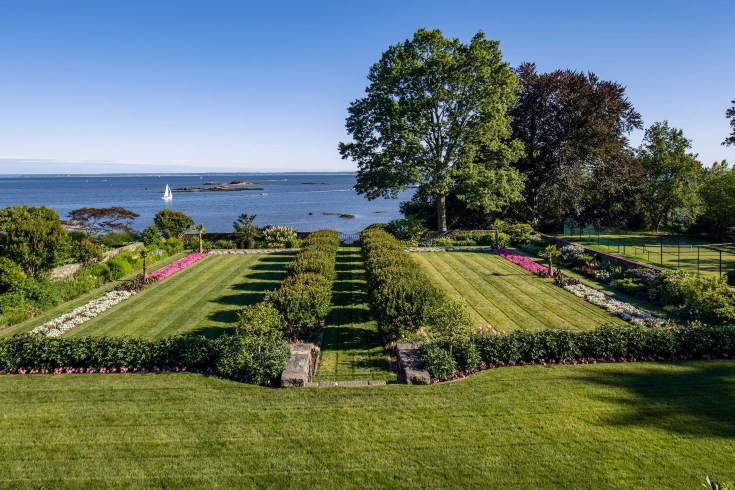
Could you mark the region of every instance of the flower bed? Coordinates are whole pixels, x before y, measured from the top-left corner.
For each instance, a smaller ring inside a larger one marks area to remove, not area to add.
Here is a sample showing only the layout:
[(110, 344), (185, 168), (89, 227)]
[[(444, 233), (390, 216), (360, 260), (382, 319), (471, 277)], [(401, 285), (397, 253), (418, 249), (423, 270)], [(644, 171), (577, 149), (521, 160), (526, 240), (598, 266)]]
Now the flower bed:
[(106, 293), (103, 297), (93, 300), (82, 306), (75, 309), (71, 312), (56, 318), (34, 329), (30, 332), (49, 337), (56, 337), (61, 335), (67, 331), (92, 319), (135, 294), (134, 292), (126, 291), (114, 291)]
[(592, 288), (581, 284), (563, 286), (565, 289), (575, 295), (584, 299), (589, 302), (606, 310), (616, 316), (635, 325), (656, 326), (666, 323), (666, 321), (656, 317), (627, 303), (619, 301), (609, 297), (603, 293)]
[(148, 277), (154, 280), (162, 280), (179, 271), (189, 266), (207, 256), (207, 253), (191, 253), (185, 257), (174, 262), (148, 275)]
[(541, 265), (526, 256), (518, 254), (506, 249), (493, 249), (494, 252), (509, 261), (535, 274), (546, 271), (547, 267)]

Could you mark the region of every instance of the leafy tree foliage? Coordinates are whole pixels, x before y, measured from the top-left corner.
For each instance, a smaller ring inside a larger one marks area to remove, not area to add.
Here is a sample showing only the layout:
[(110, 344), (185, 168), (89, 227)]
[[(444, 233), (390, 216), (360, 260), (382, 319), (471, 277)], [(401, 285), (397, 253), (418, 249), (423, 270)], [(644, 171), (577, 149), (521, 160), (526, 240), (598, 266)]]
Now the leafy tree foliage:
[(10, 291), (21, 289), (26, 281), (26, 276), (21, 267), (11, 260), (5, 257), (0, 257), (0, 294)]
[(691, 141), (685, 138), (682, 130), (668, 126), (668, 121), (655, 123), (645, 131), (643, 142), (637, 151), (637, 157), (647, 175), (646, 208), (650, 226), (657, 231), (662, 227), (685, 229), (692, 225), (701, 211), (701, 201), (698, 191), (698, 182), (701, 172), (701, 163), (696, 159), (697, 155), (689, 152)]
[[(472, 208), (493, 210), (515, 199), (520, 186), (520, 176), (508, 165), (521, 156), (521, 145), (510, 139), (511, 133), (507, 111), (515, 102), (519, 81), (502, 58), (497, 42), (486, 39), (483, 32), (478, 32), (468, 44), (445, 38), (440, 31), (419, 29), (411, 39), (390, 47), (370, 70), (366, 97), (351, 102), (346, 128), (354, 141), (340, 144), (339, 150), (343, 158), (352, 158), (358, 166), (356, 190), (370, 199), (397, 197), (397, 192), (415, 184), (434, 201), (437, 211), (437, 229), (446, 231), (446, 198), (460, 181), (465, 184), (458, 188), (457, 196)], [(487, 152), (478, 159), (480, 148)]]
[(94, 261), (101, 261), (103, 258), (103, 253), (101, 249), (89, 239), (86, 239), (72, 242), (71, 249), (71, 254), (74, 259), (82, 264), (87, 265)]
[(50, 270), (68, 256), (70, 241), (68, 234), (61, 224), (58, 214), (52, 209), (44, 206), (38, 207), (31, 207), (25, 206), (8, 206), (0, 211), (0, 231), (5, 232), (0, 238), (4, 247), (4, 255), (11, 260), (21, 266), (26, 275), (33, 277)]
[(199, 224), (193, 227), (192, 226), (192, 230), (198, 234), (199, 248), (199, 253), (203, 253), (203, 236), (206, 232), (206, 230), (203, 225), (204, 224)]
[(537, 73), (535, 63), (523, 63), (515, 70), (523, 87), (518, 96), (518, 103), (510, 112), (513, 128), (513, 136), (523, 142), (526, 156), (518, 161), (516, 166), (526, 178), (524, 194), (526, 208), (520, 217), (536, 225), (570, 217), (583, 221), (607, 222), (616, 220), (616, 215), (640, 187), (642, 173), (639, 165), (630, 155), (626, 135), (636, 128), (642, 128), (641, 118), (625, 96), (625, 87), (615, 82), (601, 80), (593, 73), (559, 70), (549, 73)]
[(735, 145), (735, 100), (732, 101), (733, 106), (726, 111), (726, 116), (730, 121), (730, 125), (732, 129), (731, 133), (725, 140), (722, 144), (728, 146)]
[(253, 248), (255, 244), (255, 240), (261, 235), (260, 231), (253, 223), (256, 217), (256, 214), (249, 215), (246, 213), (242, 213), (233, 224), (234, 232), (234, 241), (242, 248)]
[(172, 238), (176, 238), (180, 239), (187, 230), (194, 225), (194, 222), (190, 216), (182, 212), (168, 209), (164, 209), (155, 215), (154, 220), (155, 225), (161, 230), (161, 232), (166, 239)]
[(715, 162), (711, 168), (705, 168), (700, 179), (699, 193), (703, 206), (703, 212), (699, 218), (696, 229), (706, 233), (714, 240), (723, 240), (731, 237), (730, 228), (735, 226), (735, 172), (724, 159), (722, 162)]
[(152, 248), (157, 248), (161, 246), (163, 242), (160, 229), (155, 225), (150, 225), (144, 229), (142, 236), (142, 240), (145, 246)]
[(122, 231), (133, 232), (132, 223), (140, 215), (122, 207), (96, 208), (89, 208), (85, 207), (69, 211), (68, 218), (80, 226), (88, 233), (94, 235), (98, 235), (110, 233), (116, 231)]

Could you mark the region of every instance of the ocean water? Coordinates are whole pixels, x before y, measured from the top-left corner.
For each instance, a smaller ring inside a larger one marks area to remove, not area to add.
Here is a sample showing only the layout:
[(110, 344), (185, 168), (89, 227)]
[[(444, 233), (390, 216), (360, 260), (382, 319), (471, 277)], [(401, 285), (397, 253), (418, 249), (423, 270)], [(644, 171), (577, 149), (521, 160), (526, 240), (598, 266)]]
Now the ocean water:
[[(141, 215), (132, 226), (139, 231), (151, 224), (156, 213), (165, 208), (181, 211), (191, 216), (196, 223), (202, 223), (209, 232), (231, 232), (233, 223), (241, 213), (256, 214), (256, 226), (287, 225), (304, 232), (328, 227), (346, 233), (357, 233), (372, 223), (389, 221), (400, 217), (399, 202), (411, 199), (412, 190), (400, 193), (399, 199), (369, 201), (351, 189), (355, 184), (355, 173), (274, 173), (240, 174), (228, 173), (224, 174), (173, 174), (34, 176), (0, 176), (0, 207), (25, 204), (34, 206), (45, 205), (55, 209), (63, 220), (71, 210), (83, 207), (103, 207), (122, 206)], [(234, 192), (176, 192), (177, 187), (204, 187), (205, 182), (228, 183), (235, 180), (242, 180), (255, 183), (246, 187), (262, 187), (263, 190), (246, 190)], [(161, 200), (167, 184), (173, 189), (173, 200), (168, 202)], [(353, 220), (323, 213), (354, 214)]]

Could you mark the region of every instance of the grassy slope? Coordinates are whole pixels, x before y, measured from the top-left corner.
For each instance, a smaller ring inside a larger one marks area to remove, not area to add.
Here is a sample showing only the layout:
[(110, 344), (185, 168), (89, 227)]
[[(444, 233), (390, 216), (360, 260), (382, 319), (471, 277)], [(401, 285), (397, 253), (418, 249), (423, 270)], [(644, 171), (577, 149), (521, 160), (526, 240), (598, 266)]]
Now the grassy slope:
[(453, 297), (466, 301), (478, 323), (488, 323), (498, 330), (561, 328), (584, 329), (611, 322), (624, 323), (608, 313), (557, 287), (548, 279), (542, 279), (492, 253), (474, 252), (423, 252), (412, 255), (430, 272), (431, 277)]
[(0, 488), (231, 488), (235, 487), (366, 488), (699, 488), (707, 473), (721, 480), (731, 479), (735, 449), (735, 363), (728, 361), (574, 366), (528, 366), (488, 371), (459, 382), (436, 386), (391, 386), (364, 388), (265, 389), (193, 374), (18, 376), (0, 377)]
[[(651, 234), (632, 234), (628, 235), (600, 235), (599, 242), (597, 235), (579, 237), (579, 235), (559, 236), (559, 238), (578, 243), (606, 252), (617, 253), (644, 263), (676, 269), (681, 268), (697, 274), (698, 253), (696, 248), (683, 246), (692, 244), (697, 245), (702, 245), (708, 242), (692, 238)], [(719, 251), (704, 248), (700, 248), (699, 253), (699, 273), (704, 276), (719, 276)], [(722, 259), (722, 273), (735, 269), (735, 247), (723, 248)], [(661, 264), (660, 243), (662, 239), (664, 244), (663, 251), (663, 264)], [(677, 247), (677, 243), (683, 244), (681, 248)], [(654, 245), (646, 247), (644, 252), (644, 245)]]
[[(0, 337), (10, 337), (18, 333), (28, 332), (32, 329), (71, 311), (74, 309), (102, 296), (124, 281), (129, 280), (140, 274), (140, 269), (126, 277), (111, 282), (86, 294), (60, 305), (37, 316), (19, 324), (9, 327), (0, 330)], [(148, 270), (152, 272), (161, 268), (175, 261), (184, 257), (185, 253), (180, 253), (155, 263), (150, 266)]]
[(265, 291), (277, 288), (284, 275), (284, 266), (292, 257), (278, 255), (219, 255), (207, 257), (162, 281), (147, 287), (145, 291), (66, 334), (72, 336), (106, 335), (115, 336), (127, 335), (153, 338), (185, 333), (216, 336), (237, 320), (236, 312), (243, 304), (252, 304), (261, 300)]
[(327, 380), (346, 380), (359, 379), (366, 380), (381, 379), (390, 380), (396, 378), (388, 370), (388, 365), (377, 323), (371, 319), (365, 291), (364, 270), (359, 248), (342, 248), (338, 253), (336, 262), (337, 276), (333, 290), (333, 310), (327, 319), (322, 344), (322, 354), (318, 376), (314, 381)]

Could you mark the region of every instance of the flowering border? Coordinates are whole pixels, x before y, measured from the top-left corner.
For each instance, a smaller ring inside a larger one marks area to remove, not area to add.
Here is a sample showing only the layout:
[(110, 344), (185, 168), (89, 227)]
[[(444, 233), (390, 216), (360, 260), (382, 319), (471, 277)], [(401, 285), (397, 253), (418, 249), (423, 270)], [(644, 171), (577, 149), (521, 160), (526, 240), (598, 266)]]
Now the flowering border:
[(159, 281), (164, 279), (177, 272), (189, 266), (207, 256), (207, 253), (191, 253), (185, 257), (174, 262), (156, 271), (149, 274), (148, 278)]
[(634, 325), (651, 326), (658, 326), (667, 322), (627, 303), (611, 298), (599, 291), (582, 284), (563, 286), (564, 289), (594, 305), (602, 308), (614, 315)]
[(131, 291), (112, 291), (107, 293), (102, 297), (91, 301), (77, 308), (70, 312), (60, 316), (33, 329), (30, 333), (34, 333), (49, 337), (57, 337), (77, 326), (82, 324), (92, 319), (134, 295), (135, 293)]
[(535, 274), (539, 274), (539, 272), (543, 272), (548, 270), (548, 268), (539, 264), (536, 262), (525, 256), (503, 248), (504, 249), (493, 249), (493, 252), (507, 260)]

